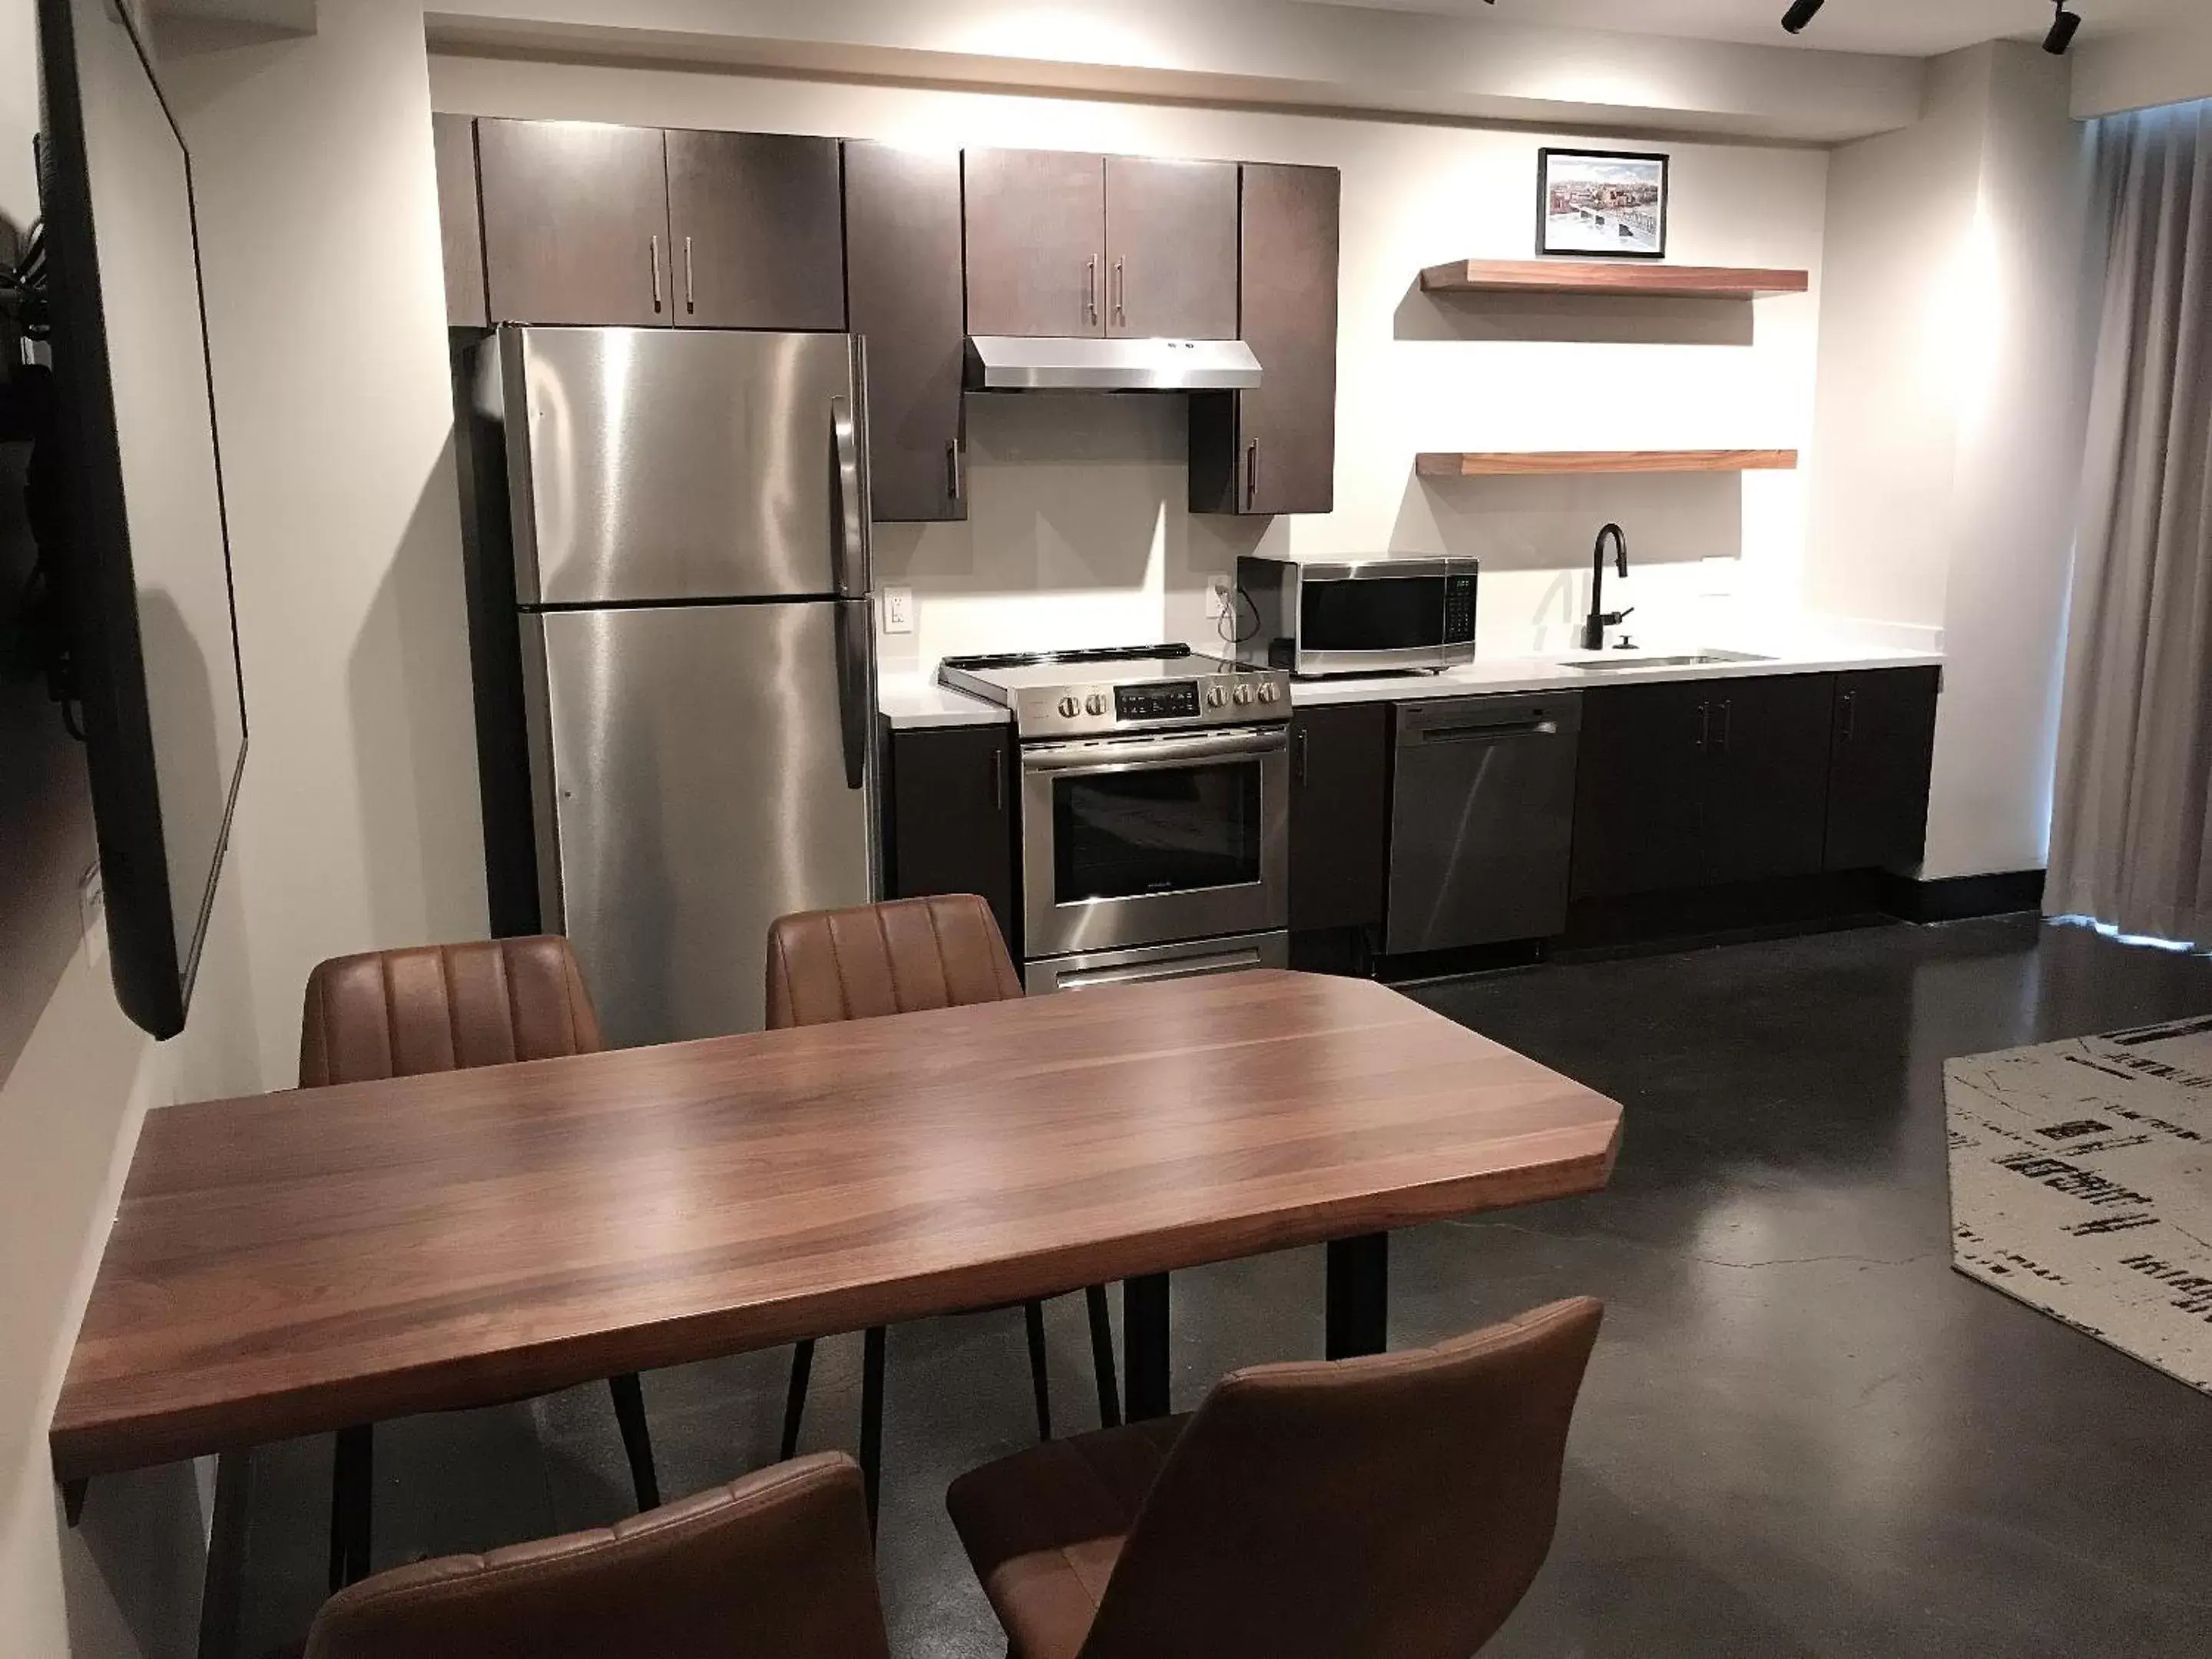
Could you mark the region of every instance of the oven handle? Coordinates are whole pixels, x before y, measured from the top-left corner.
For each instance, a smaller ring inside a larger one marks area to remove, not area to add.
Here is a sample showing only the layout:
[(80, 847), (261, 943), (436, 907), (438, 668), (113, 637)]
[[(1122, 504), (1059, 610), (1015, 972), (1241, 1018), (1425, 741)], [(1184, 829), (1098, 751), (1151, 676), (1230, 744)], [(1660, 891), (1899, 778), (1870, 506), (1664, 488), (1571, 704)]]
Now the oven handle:
[(1020, 763), (1024, 773), (1050, 774), (1247, 756), (1261, 757), (1288, 752), (1288, 728), (1277, 726), (1266, 732), (1116, 738), (1028, 747), (1022, 750)]

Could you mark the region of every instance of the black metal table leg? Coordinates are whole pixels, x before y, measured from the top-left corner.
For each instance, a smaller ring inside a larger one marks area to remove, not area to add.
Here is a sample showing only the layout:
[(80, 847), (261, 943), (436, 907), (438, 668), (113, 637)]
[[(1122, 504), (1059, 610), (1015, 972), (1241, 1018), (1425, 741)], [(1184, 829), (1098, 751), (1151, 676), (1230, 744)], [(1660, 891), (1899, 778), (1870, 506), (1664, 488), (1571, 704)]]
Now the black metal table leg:
[(867, 1511), (872, 1535), (875, 1529), (879, 1507), (881, 1473), (886, 1329), (881, 1326), (868, 1328), (864, 1338), (860, 1461), (862, 1468)]
[(1331, 1359), (1381, 1352), (1387, 1348), (1389, 1234), (1375, 1233), (1331, 1242), (1327, 1248), (1327, 1317), (1326, 1356)]
[(1124, 1280), (1124, 1413), (1131, 1423), (1167, 1415), (1170, 1411), (1170, 1277), (1159, 1273)]

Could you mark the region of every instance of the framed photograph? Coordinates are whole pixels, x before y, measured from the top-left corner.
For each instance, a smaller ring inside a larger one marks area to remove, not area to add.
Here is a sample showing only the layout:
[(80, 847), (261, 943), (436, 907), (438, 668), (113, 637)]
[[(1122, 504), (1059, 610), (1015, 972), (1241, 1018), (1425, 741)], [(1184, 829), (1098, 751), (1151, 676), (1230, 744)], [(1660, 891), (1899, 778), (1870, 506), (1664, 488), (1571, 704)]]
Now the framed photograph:
[(1659, 259), (1665, 255), (1669, 159), (1666, 155), (1544, 148), (1539, 153), (1538, 252), (1545, 255)]

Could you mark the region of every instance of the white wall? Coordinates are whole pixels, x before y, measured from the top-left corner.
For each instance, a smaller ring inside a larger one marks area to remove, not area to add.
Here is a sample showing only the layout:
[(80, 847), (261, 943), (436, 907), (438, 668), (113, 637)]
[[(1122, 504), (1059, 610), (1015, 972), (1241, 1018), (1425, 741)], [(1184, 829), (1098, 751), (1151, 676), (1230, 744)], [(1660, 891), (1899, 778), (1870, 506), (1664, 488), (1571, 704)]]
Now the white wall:
[[(1817, 150), (1674, 143), (1670, 256), (1687, 262), (1811, 268), (1816, 291), (1757, 303), (1576, 301), (1468, 303), (1420, 295), (1419, 270), (1454, 258), (1530, 255), (1539, 135), (1480, 129), (440, 55), (431, 60), (434, 102), (457, 112), (833, 134), (945, 146), (1002, 143), (1328, 164), (1344, 171), (1335, 513), (1252, 523), (1187, 513), (1183, 400), (1122, 396), (968, 398), (971, 516), (965, 524), (878, 528), (878, 580), (916, 588), (916, 631), (881, 641), (886, 668), (924, 667), (963, 651), (1212, 636), (1202, 611), (1205, 580), (1255, 546), (1310, 554), (1454, 550), (1483, 558), (1482, 649), (1499, 655), (1568, 645), (1586, 600), (1590, 543), (1607, 518), (1628, 526), (1635, 573), (1619, 595), (1647, 631), (1693, 634), (1719, 619), (1705, 590), (1718, 584), (1794, 605), (1802, 552), (1802, 489), (1796, 475), (1416, 482), (1413, 458), (1421, 449), (1802, 447), (1810, 441), (1826, 156)], [(1741, 561), (1719, 583), (1704, 559)]]
[[(236, 33), (165, 38), (165, 75), (193, 149), (252, 738), (236, 827), (186, 1034), (166, 1046), (147, 1042), (116, 1012), (104, 960), (74, 962), (0, 1091), (0, 1654), (179, 1656), (193, 1647), (205, 1516), (204, 1472), (185, 1467), (94, 1482), (83, 1528), (64, 1529), (44, 1447), (54, 1397), (143, 1110), (173, 1101), (283, 1086), (295, 1074), (300, 988), (313, 961), (338, 951), (482, 933), (484, 922), (425, 64), (419, 13), (374, 0), (320, 0), (319, 33), (277, 42)], [(27, 0), (0, 0), (0, 210), (26, 219), (22, 155), (36, 108)]]
[(2186, 18), (2178, 15), (2166, 22), (2083, 41), (2073, 52), (2072, 112), (2079, 119), (2157, 106), (2212, 97), (2212, 8), (2199, 8)]
[(1831, 172), (1807, 592), (1817, 609), (1942, 629), (1947, 661), (1923, 876), (1934, 878), (2043, 867), (2045, 862), (2075, 495), (2081, 464), (2087, 336), (2082, 309), (2085, 191), (2081, 129), (2068, 118), (2067, 64), (2025, 44), (2002, 42), (1950, 56), (1932, 66), (1929, 112), (1915, 127), (1839, 149)]
[(433, 21), (438, 40), (489, 46), (503, 54), (766, 67), (781, 71), (1263, 106), (1392, 112), (1547, 125), (1835, 141), (1908, 125), (1919, 112), (1921, 64), (1914, 59), (1561, 27), (1543, 20), (1543, 6), (1372, 9), (1287, 0), (1066, 0), (1015, 7), (993, 0), (631, 0), (617, 10), (599, 0), (441, 0)]

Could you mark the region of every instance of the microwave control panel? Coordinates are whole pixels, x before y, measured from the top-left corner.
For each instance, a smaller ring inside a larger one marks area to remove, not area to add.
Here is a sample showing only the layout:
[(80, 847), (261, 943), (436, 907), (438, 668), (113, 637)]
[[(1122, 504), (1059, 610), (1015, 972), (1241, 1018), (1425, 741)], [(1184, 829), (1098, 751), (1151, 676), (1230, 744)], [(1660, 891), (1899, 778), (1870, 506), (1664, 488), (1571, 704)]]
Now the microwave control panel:
[(1476, 577), (1472, 574), (1449, 575), (1446, 580), (1443, 631), (1443, 641), (1448, 644), (1472, 642), (1475, 638), (1475, 599)]

